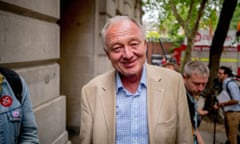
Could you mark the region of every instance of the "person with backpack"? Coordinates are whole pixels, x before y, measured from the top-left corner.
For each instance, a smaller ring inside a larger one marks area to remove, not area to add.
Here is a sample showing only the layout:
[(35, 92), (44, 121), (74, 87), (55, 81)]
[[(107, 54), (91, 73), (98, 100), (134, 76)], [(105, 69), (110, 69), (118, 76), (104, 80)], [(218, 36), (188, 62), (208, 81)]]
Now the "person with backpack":
[(218, 97), (217, 95), (218, 100), (218, 104), (216, 106), (215, 104), (215, 109), (223, 108), (224, 114), (225, 123), (225, 127), (227, 138), (228, 143), (233, 144), (238, 144), (237, 139), (238, 131), (238, 127), (240, 123), (240, 103), (239, 105), (240, 97), (240, 93), (238, 85), (232, 78), (233, 76), (232, 70), (229, 68), (225, 66), (221, 66), (218, 71), (218, 75), (217, 73), (218, 79), (221, 83), (222, 81), (222, 91)]
[(0, 72), (0, 144), (20, 144), (24, 143), (33, 144), (39, 144), (39, 138), (37, 134), (38, 130), (33, 110), (32, 109), (32, 105), (30, 99), (29, 91), (26, 83), (22, 77), (18, 75), (15, 71), (5, 68), (0, 67)]

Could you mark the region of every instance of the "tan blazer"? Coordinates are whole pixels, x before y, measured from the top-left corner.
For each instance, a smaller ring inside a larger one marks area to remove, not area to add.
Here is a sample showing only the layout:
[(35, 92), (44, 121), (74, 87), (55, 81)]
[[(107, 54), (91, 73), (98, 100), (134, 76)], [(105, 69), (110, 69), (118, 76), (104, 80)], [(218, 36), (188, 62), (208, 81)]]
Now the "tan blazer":
[[(147, 64), (146, 68), (147, 78), (147, 99), (148, 119), (149, 141), (150, 144), (192, 144), (193, 141), (191, 125), (186, 97), (185, 90), (181, 75), (169, 69), (152, 66)], [(116, 95), (115, 72), (113, 71), (99, 76), (92, 80), (82, 88), (81, 103), (81, 115), (80, 138), (80, 144), (115, 144), (116, 126)]]

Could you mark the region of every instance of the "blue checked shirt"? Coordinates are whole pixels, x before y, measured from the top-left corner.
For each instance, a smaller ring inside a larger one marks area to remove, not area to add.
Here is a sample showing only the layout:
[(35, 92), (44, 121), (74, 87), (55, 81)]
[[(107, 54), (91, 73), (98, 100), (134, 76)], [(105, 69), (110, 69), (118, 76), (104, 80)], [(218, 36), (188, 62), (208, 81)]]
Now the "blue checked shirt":
[[(238, 86), (235, 82), (228, 82), (232, 80), (230, 79), (232, 78), (228, 78), (224, 80), (223, 83), (223, 89), (227, 91), (228, 93), (226, 86), (227, 88), (227, 83), (228, 83), (228, 87), (230, 94), (232, 98), (230, 98), (236, 100), (240, 101), (240, 97), (239, 94), (240, 92)], [(240, 104), (238, 104), (234, 105), (228, 106), (228, 110), (231, 111), (240, 111)]]
[(147, 114), (147, 100), (146, 95), (147, 91), (146, 78), (146, 74), (145, 69), (144, 67), (141, 79), (140, 84), (136, 92), (136, 93), (133, 94), (129, 92), (124, 88), (120, 79), (119, 74), (116, 75), (117, 94), (116, 109), (116, 144), (148, 144), (148, 135)]

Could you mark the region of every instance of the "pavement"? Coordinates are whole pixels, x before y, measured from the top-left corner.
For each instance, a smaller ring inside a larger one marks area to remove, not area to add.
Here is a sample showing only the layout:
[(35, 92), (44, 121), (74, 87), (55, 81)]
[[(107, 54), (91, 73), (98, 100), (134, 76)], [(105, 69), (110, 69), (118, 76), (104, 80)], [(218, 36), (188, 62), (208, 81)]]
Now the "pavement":
[[(215, 135), (214, 132), (214, 123), (209, 121), (204, 120), (201, 122), (200, 129), (199, 127), (200, 131), (200, 132), (204, 140), (205, 144), (225, 144), (226, 138), (225, 129), (223, 124), (216, 124)], [(215, 141), (214, 139), (215, 136)]]
[[(205, 144), (225, 144), (226, 138), (225, 130), (223, 122), (221, 123), (217, 123), (215, 129), (214, 127), (214, 124), (212, 120), (203, 119), (201, 122), (199, 129), (202, 136), (204, 140)], [(203, 97), (200, 97), (198, 101), (198, 106), (199, 108), (203, 108), (205, 100)], [(215, 130), (215, 132), (214, 133), (214, 128)], [(223, 119), (223, 116), (222, 117)]]

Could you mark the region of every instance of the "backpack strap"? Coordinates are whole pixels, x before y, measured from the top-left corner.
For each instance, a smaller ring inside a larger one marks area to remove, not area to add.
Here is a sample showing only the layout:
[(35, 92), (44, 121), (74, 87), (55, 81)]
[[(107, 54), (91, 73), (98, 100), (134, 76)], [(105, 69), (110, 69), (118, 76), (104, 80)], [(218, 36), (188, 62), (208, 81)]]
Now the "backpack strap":
[(233, 99), (229, 89), (228, 85), (230, 82), (234, 82), (234, 80), (230, 79), (232, 80), (230, 80), (226, 83), (226, 87), (227, 93), (228, 93), (230, 98)]
[(16, 97), (21, 104), (22, 96), (22, 85), (21, 80), (18, 74), (14, 71), (10, 69), (6, 68), (0, 67), (0, 73), (6, 78), (12, 89)]

